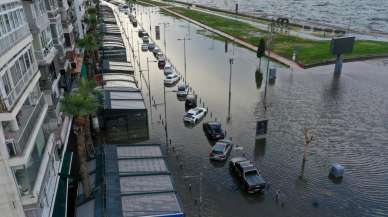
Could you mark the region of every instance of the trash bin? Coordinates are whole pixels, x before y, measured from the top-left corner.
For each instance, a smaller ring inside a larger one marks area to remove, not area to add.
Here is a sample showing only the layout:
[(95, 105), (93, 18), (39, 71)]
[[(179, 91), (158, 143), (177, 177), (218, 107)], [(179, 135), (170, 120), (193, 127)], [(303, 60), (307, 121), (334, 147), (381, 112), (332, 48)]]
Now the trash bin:
[(344, 167), (341, 165), (337, 163), (335, 163), (331, 165), (331, 167), (330, 171), (329, 176), (336, 178), (342, 178), (344, 173)]

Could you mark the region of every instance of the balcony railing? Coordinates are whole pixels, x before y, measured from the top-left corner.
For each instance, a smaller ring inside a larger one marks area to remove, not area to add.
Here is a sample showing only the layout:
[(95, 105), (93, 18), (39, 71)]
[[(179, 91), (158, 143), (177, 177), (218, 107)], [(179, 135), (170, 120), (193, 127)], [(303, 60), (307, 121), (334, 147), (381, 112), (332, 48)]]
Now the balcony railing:
[(17, 30), (13, 32), (9, 33), (1, 39), (0, 40), (0, 57), (13, 47), (20, 41), (26, 37), (30, 34), (29, 29), (27, 24), (26, 24), (22, 26)]
[(20, 95), (28, 85), (30, 82), (30, 81), (34, 76), (37, 72), (38, 67), (36, 63), (34, 64), (32, 64), (25, 74), (23, 76), (18, 82), (12, 90), (8, 95), (8, 96), (2, 99), (2, 103), (7, 109), (7, 111), (11, 111), (13, 106), (19, 97)]
[(12, 148), (12, 152), (10, 149), (10, 154), (11, 156), (15, 155), (17, 156), (21, 155), (24, 151), (31, 135), (33, 130), (36, 128), (35, 126), (39, 118), (42, 114), (43, 109), (46, 104), (42, 92), (37, 103), (34, 107), (25, 125), (20, 129), (15, 138), (11, 138), (6, 140), (6, 144), (7, 142), (9, 149), (11, 144)]
[(47, 9), (47, 13), (49, 18), (56, 18), (59, 13), (59, 8), (57, 4), (53, 5), (49, 5), (49, 7)]
[(40, 61), (45, 61), (46, 57), (52, 52), (53, 46), (53, 40), (51, 40), (45, 47), (45, 48), (39, 50), (35, 50), (35, 53), (34, 51), (37, 60)]
[(58, 36), (59, 37), (54, 37), (53, 39), (53, 43), (56, 45), (63, 45), (65, 40), (64, 38), (64, 34), (63, 33)]

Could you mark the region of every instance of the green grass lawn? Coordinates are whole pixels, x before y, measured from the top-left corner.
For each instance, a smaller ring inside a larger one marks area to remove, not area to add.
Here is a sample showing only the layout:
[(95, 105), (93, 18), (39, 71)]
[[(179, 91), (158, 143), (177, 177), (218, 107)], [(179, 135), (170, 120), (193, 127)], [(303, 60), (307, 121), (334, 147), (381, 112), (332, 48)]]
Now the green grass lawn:
[[(329, 53), (330, 41), (318, 41), (280, 34), (275, 34), (271, 46), (271, 50), (280, 55), (286, 58), (291, 59), (295, 48), (298, 48), (297, 61), (307, 67), (312, 65), (334, 60), (336, 58)], [(172, 7), (170, 9), (185, 16), (209, 26), (255, 45), (257, 45), (261, 37), (267, 37), (267, 32), (253, 26), (244, 22), (226, 18), (202, 12), (180, 7)], [(345, 59), (364, 57), (370, 57), (388, 55), (388, 42), (357, 40), (352, 54), (345, 55)], [(147, 2), (154, 2), (151, 0), (147, 0)]]

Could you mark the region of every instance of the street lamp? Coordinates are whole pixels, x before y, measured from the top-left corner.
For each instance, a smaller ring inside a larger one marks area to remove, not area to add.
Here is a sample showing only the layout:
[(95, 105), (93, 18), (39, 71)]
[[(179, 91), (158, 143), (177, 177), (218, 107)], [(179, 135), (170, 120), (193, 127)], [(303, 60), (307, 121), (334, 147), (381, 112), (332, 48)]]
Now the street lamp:
[(270, 61), (270, 54), (272, 38), (273, 35), (271, 34), (274, 32), (275, 24), (276, 23), (272, 22), (269, 25), (269, 35), (267, 47), (268, 53), (268, 58), (266, 74), (265, 86), (264, 95), (264, 107), (266, 111), (267, 106), (266, 105), (266, 100), (268, 84), (269, 71)]
[(149, 60), (147, 56), (147, 66), (148, 82), (148, 90), (149, 94), (150, 108), (151, 106), (151, 90), (150, 75), (149, 62), (158, 62), (154, 60)]
[(186, 64), (186, 41), (188, 40), (192, 40), (189, 38), (184, 37), (182, 38), (176, 39), (179, 41), (183, 41), (184, 49), (184, 73), (185, 81), (185, 85), (186, 87), (187, 78), (186, 73), (187, 69)]
[(232, 72), (232, 66), (234, 62), (234, 60), (235, 59), (231, 58), (229, 60), (230, 69), (229, 84), (229, 91), (228, 106), (228, 113), (227, 122), (231, 121), (230, 120), (230, 114), (231, 98), (231, 88)]

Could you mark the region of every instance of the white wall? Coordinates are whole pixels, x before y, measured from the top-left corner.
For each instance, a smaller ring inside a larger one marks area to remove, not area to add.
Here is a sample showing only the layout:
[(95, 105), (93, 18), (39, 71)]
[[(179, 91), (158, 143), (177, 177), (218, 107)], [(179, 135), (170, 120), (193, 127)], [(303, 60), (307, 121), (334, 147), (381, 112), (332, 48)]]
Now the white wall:
[(1, 217), (25, 217), (18, 190), (17, 190), (14, 177), (12, 172), (7, 162), (8, 155), (7, 153), (2, 125), (0, 124), (0, 155), (0, 205)]

